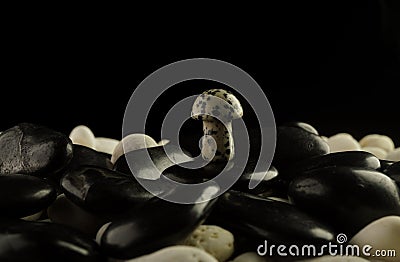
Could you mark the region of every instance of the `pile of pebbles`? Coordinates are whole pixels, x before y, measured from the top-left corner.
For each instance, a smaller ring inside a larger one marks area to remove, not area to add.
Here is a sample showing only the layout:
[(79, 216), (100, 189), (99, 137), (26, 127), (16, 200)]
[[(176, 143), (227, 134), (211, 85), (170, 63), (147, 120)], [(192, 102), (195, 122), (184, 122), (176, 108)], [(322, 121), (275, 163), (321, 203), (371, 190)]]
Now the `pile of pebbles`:
[[(68, 136), (50, 128), (30, 123), (21, 123), (0, 133), (0, 261), (123, 261), (136, 262), (175, 261), (196, 262), (327, 261), (400, 261), (400, 152), (388, 136), (371, 134), (358, 141), (348, 134), (339, 134), (329, 137), (322, 137), (313, 126), (302, 122), (291, 122), (277, 127), (277, 145), (272, 165), (254, 189), (247, 188), (252, 173), (251, 162), (234, 186), (219, 197), (198, 204), (177, 204), (166, 201), (146, 191), (132, 174), (127, 164), (127, 158), (134, 163), (134, 170), (143, 176), (137, 179), (150, 180), (155, 177), (146, 177), (146, 164), (142, 156), (148, 152), (163, 175), (183, 183), (195, 183), (207, 180), (213, 172), (206, 169), (195, 171), (196, 177), (183, 173), (167, 158), (163, 146), (172, 146), (165, 140), (158, 142), (144, 134), (131, 134), (120, 141), (109, 138), (96, 137), (87, 126), (76, 126)], [(337, 237), (340, 233), (348, 238), (344, 244), (371, 245), (373, 250), (396, 250), (397, 257), (387, 257), (374, 260), (353, 256), (330, 256), (325, 252), (318, 257), (286, 257), (257, 255), (257, 248), (266, 240), (273, 245), (314, 245), (319, 247), (328, 243), (339, 243)], [(178, 162), (186, 159), (178, 150), (175, 154)], [(206, 189), (198, 197), (208, 196), (211, 192)]]

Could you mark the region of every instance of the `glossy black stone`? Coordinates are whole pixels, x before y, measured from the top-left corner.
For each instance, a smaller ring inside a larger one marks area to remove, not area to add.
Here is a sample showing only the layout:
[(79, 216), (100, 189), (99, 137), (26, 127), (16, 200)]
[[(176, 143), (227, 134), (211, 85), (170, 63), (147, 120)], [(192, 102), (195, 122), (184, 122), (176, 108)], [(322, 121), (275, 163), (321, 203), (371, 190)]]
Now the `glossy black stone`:
[(287, 126), (300, 128), (306, 131), (316, 135), (319, 135), (318, 131), (311, 125), (307, 123), (303, 122), (294, 121), (292, 122), (288, 122), (283, 124), (282, 126)]
[(390, 178), (394, 180), (399, 187), (399, 191), (400, 189), (400, 161), (396, 162), (395, 162), (387, 167), (383, 172), (389, 176)]
[[(162, 172), (169, 167), (180, 163), (189, 162), (193, 160), (187, 153), (183, 152), (176, 146), (167, 144), (168, 145), (136, 150), (127, 153), (118, 158), (114, 165), (114, 170), (127, 174), (133, 174), (137, 177), (147, 179), (155, 179), (159, 178)], [(166, 150), (171, 158), (171, 160), (166, 153)], [(127, 165), (129, 161), (130, 165)]]
[(395, 163), (395, 161), (385, 160), (379, 159), (380, 161), (380, 163), (381, 167), (377, 170), (383, 172), (388, 168), (388, 167), (394, 163)]
[[(106, 230), (102, 236), (101, 241), (101, 247), (104, 252), (111, 257), (122, 259), (127, 259), (150, 253), (165, 247), (178, 244), (183, 240), (200, 224), (206, 219), (213, 207), (217, 199), (215, 199), (195, 204), (179, 204), (166, 201), (159, 198), (156, 198), (149, 201), (147, 204), (136, 210), (135, 214), (131, 214), (124, 218), (113, 221)], [(200, 198), (204, 195), (209, 195), (209, 188), (205, 188), (199, 196)]]
[(380, 169), (380, 162), (378, 158), (372, 154), (364, 151), (346, 151), (344, 152), (338, 152), (330, 153), (309, 158), (302, 161), (299, 161), (288, 166), (283, 167), (281, 171), (281, 176), (288, 180), (290, 180), (300, 175), (305, 171), (315, 169), (332, 166), (344, 166), (361, 168), (370, 169)]
[(78, 168), (82, 166), (86, 166), (90, 165), (105, 168), (112, 169), (113, 166), (110, 159), (109, 155), (105, 153), (99, 152), (88, 147), (80, 145), (74, 144), (73, 145), (73, 156), (70, 162), (67, 167), (68, 170), (73, 170)]
[(135, 207), (154, 197), (154, 196), (141, 186), (133, 176), (104, 168), (89, 166), (84, 166), (66, 173), (61, 180), (61, 186), (68, 199), (87, 210), (98, 213), (118, 213)]
[(26, 174), (38, 176), (52, 176), (66, 166), (72, 158), (72, 141), (64, 134), (42, 126), (28, 123), (22, 123), (7, 130), (0, 134), (0, 174), (6, 175), (9, 174)]
[(392, 215), (400, 215), (400, 200), (397, 186), (389, 177), (380, 172), (369, 169), (354, 168), (353, 167), (329, 167), (311, 170), (303, 173), (303, 175), (293, 180), (289, 186), (288, 194), (292, 202), (297, 206), (317, 217), (319, 217), (333, 226), (339, 232), (347, 234), (347, 237), (351, 237), (368, 224), (373, 221), (382, 217)]
[(274, 157), (273, 164), (279, 170), (283, 167), (291, 165), (296, 162), (320, 155), (323, 155), (329, 153), (329, 147), (327, 143), (319, 136), (309, 132), (301, 128), (290, 126), (279, 126), (277, 129), (277, 137), (276, 148)]
[(262, 240), (267, 240), (272, 244), (299, 244), (303, 243), (320, 245), (328, 242), (334, 240), (335, 235), (333, 229), (290, 204), (265, 198), (260, 197), (247, 193), (230, 190), (221, 196), (211, 216), (215, 223), (231, 230), (239, 235), (247, 237), (248, 241), (255, 244)]
[(0, 216), (4, 216), (18, 218), (34, 214), (47, 208), (56, 198), (56, 190), (42, 179), (36, 177), (25, 175), (10, 175), (6, 176), (0, 176), (0, 209), (1, 211)]
[(52, 262), (56, 261), (67, 262), (94, 262), (107, 261), (101, 254), (98, 245), (91, 239), (85, 236), (78, 231), (72, 229), (61, 225), (51, 223), (29, 222), (17, 220), (0, 219), (0, 261), (15, 262), (29, 261)]

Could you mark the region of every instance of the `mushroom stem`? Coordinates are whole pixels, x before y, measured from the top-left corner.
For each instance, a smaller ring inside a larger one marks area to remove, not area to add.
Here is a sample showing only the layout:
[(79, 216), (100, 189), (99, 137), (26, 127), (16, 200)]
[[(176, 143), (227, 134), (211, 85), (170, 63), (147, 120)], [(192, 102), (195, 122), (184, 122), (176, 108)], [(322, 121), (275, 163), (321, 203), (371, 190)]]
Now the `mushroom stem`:
[[(223, 123), (216, 119), (207, 121), (203, 121), (203, 132), (205, 137), (203, 138), (201, 151), (203, 159), (209, 161), (215, 162), (220, 161), (228, 161), (233, 158), (234, 154), (234, 145), (232, 135), (232, 122), (227, 122)], [(216, 145), (213, 143), (212, 138), (214, 138)]]

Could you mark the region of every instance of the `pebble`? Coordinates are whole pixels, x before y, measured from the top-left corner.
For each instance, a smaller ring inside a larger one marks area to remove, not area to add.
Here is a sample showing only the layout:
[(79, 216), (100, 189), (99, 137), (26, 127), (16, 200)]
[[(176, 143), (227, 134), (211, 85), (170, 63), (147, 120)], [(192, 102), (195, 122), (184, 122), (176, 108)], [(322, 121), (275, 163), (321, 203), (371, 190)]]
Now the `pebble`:
[(71, 228), (61, 225), (53, 223), (37, 222), (30, 222), (19, 220), (15, 220), (0, 218), (0, 261), (29, 261), (52, 262), (56, 261), (65, 262), (105, 262), (106, 260), (100, 252), (99, 247), (97, 243), (80, 232)]
[(70, 140), (66, 135), (43, 126), (27, 123), (22, 123), (4, 131), (0, 136), (0, 174), (4, 175), (13, 174), (27, 174), (37, 176), (52, 176), (66, 166), (72, 158), (72, 144)]
[[(374, 255), (376, 250), (395, 250), (397, 256), (400, 256), (400, 216), (386, 216), (372, 222), (365, 227), (360, 231), (351, 239), (349, 243), (361, 247), (369, 245), (373, 248), (368, 252)], [(383, 261), (399, 261), (399, 257), (379, 257)]]
[(201, 249), (195, 247), (183, 246), (172, 246), (164, 248), (155, 252), (154, 253), (126, 261), (127, 262), (219, 262), (215, 258), (206, 252)]
[(358, 150), (362, 149), (358, 141), (351, 135), (347, 133), (339, 133), (330, 137), (329, 137), (327, 142), (329, 146), (330, 150), (330, 152), (337, 152), (348, 151)]
[(399, 188), (400, 191), (400, 161), (399, 161), (392, 164), (382, 171), (384, 173), (389, 176), (389, 177), (395, 181)]
[(68, 226), (79, 230), (89, 236), (93, 238), (102, 225), (109, 221), (105, 216), (96, 215), (78, 206), (68, 199), (66, 198), (64, 194), (60, 194), (57, 198), (53, 204), (47, 209), (47, 213), (49, 218), (51, 222)]
[(148, 148), (158, 146), (157, 142), (151, 137), (145, 134), (138, 133), (134, 133), (124, 137), (115, 147), (113, 152), (112, 153), (111, 162), (114, 164), (120, 156), (132, 151), (144, 148)]
[(182, 244), (192, 246), (202, 249), (213, 256), (220, 262), (224, 262), (228, 260), (232, 255), (234, 251), (234, 237), (232, 233), (218, 226), (212, 225), (200, 225)]
[(368, 152), (374, 155), (378, 158), (381, 159), (385, 159), (387, 154), (387, 153), (384, 149), (377, 147), (369, 146), (365, 146), (367, 147), (362, 147), (361, 150), (364, 151)]
[(69, 170), (74, 170), (79, 168), (83, 166), (95, 166), (103, 168), (112, 169), (113, 166), (108, 155), (106, 153), (102, 153), (88, 147), (74, 144), (73, 147), (73, 156), (70, 162), (66, 168), (68, 170), (64, 171), (66, 172)]
[(18, 218), (29, 216), (39, 212), (48, 207), (56, 198), (56, 190), (42, 179), (33, 176), (23, 175), (9, 175), (7, 176), (0, 176), (0, 204), (1, 216), (5, 216), (9, 217)]
[(88, 147), (94, 149), (95, 149), (95, 144), (96, 144), (94, 135), (90, 128), (84, 125), (79, 125), (72, 129), (72, 130), (69, 135), (70, 140), (71, 138), (72, 143)]
[(43, 214), (43, 210), (41, 211), (40, 211), (36, 213), (35, 214), (20, 218), (21, 220), (30, 221), (36, 221), (40, 219)]
[(287, 167), (281, 169), (281, 177), (290, 180), (299, 176), (303, 172), (310, 170), (326, 167), (333, 166), (342, 166), (355, 167), (369, 169), (379, 169), (381, 166), (381, 161), (377, 157), (372, 154), (368, 152), (362, 151), (345, 151), (343, 152), (336, 152), (310, 158), (293, 164)]
[(284, 124), (283, 126), (288, 126), (297, 127), (309, 132), (316, 135), (319, 135), (319, 133), (316, 129), (316, 128), (309, 124), (304, 122), (292, 121), (294, 122), (289, 122)]
[[(150, 179), (154, 180), (159, 179), (161, 175), (164, 170), (177, 164), (193, 161), (193, 158), (189, 157), (187, 152), (183, 152), (179, 147), (169, 144), (163, 146), (158, 146), (150, 148), (145, 148), (131, 151), (118, 158), (114, 165), (113, 169), (120, 172), (131, 175), (134, 174), (136, 178)], [(128, 165), (129, 162), (132, 165)], [(168, 152), (168, 155), (165, 153)]]
[(361, 147), (378, 147), (388, 152), (392, 151), (394, 148), (394, 144), (393, 140), (389, 137), (385, 135), (375, 134), (369, 134), (371, 135), (367, 135), (360, 140), (359, 143)]
[(318, 245), (330, 241), (334, 240), (334, 231), (328, 226), (315, 219), (299, 209), (295, 206), (279, 201), (259, 197), (251, 194), (230, 190), (219, 197), (218, 203), (211, 215), (211, 221), (206, 222), (220, 225), (233, 233), (236, 239), (236, 233), (244, 236), (249, 243), (254, 241), (255, 248), (266, 240), (270, 241), (275, 244), (294, 244), (305, 243)]
[[(135, 211), (135, 215), (128, 215), (119, 219), (115, 219), (107, 228), (103, 234), (100, 241), (102, 249), (108, 256), (119, 259), (128, 259), (154, 252), (162, 248), (180, 243), (190, 235), (199, 225), (203, 223), (215, 205), (216, 199), (211, 200), (194, 204), (181, 204), (169, 202), (159, 198), (154, 198)], [(199, 194), (199, 198), (202, 199), (207, 196), (212, 197), (215, 193), (214, 186), (210, 186), (202, 190)], [(214, 192), (210, 196), (210, 191)]]
[(290, 126), (279, 126), (277, 129), (277, 140), (273, 163), (274, 166), (279, 170), (281, 166), (289, 165), (295, 162), (299, 161), (315, 156), (319, 155), (323, 155), (329, 153), (329, 147), (327, 143), (319, 136), (309, 132), (301, 128)]
[(89, 211), (100, 214), (113, 213), (120, 213), (129, 209), (145, 203), (147, 200), (151, 199), (155, 196), (143, 188), (133, 176), (124, 174), (119, 172), (103, 168), (91, 166), (85, 166), (66, 173), (61, 180), (61, 186), (66, 197), (74, 203), (83, 208)]
[(400, 147), (397, 148), (387, 153), (386, 157), (385, 158), (386, 160), (395, 161), (400, 161)]
[(340, 166), (335, 167), (328, 167), (316, 169), (305, 172), (300, 176), (294, 179), (290, 184), (288, 192), (291, 202), (311, 215), (318, 217), (331, 225), (338, 231), (345, 234), (350, 237), (371, 222), (379, 218), (390, 215), (400, 215), (400, 201), (398, 189), (394, 181), (384, 174), (375, 170)]
[(111, 155), (113, 154), (115, 148), (119, 142), (120, 141), (115, 139), (103, 137), (96, 137), (95, 140), (95, 144), (94, 148), (96, 151), (105, 153)]

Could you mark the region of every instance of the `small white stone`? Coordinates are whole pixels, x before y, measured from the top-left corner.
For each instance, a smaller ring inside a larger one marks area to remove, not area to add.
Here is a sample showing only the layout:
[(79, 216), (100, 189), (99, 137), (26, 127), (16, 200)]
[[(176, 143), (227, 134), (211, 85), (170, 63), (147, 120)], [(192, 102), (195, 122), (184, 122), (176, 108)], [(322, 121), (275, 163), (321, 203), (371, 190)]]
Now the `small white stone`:
[(37, 221), (41, 216), (43, 212), (43, 211), (44, 210), (40, 211), (37, 213), (21, 218), (22, 220), (29, 221)]
[(169, 246), (171, 247), (164, 248), (151, 254), (125, 261), (127, 262), (219, 262), (215, 258), (203, 250), (195, 247), (187, 246)]
[(109, 222), (107, 223), (102, 226), (101, 226), (96, 235), (96, 239), (95, 237), (96, 242), (100, 245), (101, 243), (101, 239), (104, 233), (110, 225), (113, 222)]
[(167, 139), (163, 139), (157, 143), (159, 145), (157, 146), (162, 146), (166, 145), (171, 141)]
[(371, 254), (375, 254), (376, 249), (381, 251), (384, 250), (395, 250), (397, 257), (379, 257), (380, 260), (385, 261), (400, 261), (400, 216), (386, 216), (372, 222), (365, 227), (361, 230), (351, 239), (349, 243), (362, 247), (365, 245), (369, 245), (373, 248), (368, 252)]
[(326, 142), (327, 142), (329, 138), (325, 136), (319, 136)]
[(384, 149), (377, 147), (368, 146), (366, 147), (362, 147), (361, 150), (364, 151), (368, 152), (376, 156), (377, 158), (381, 159), (385, 159), (387, 154), (387, 153)]
[(394, 144), (393, 140), (389, 137), (385, 135), (375, 134), (371, 134), (362, 138), (359, 142), (362, 148), (363, 147), (377, 147), (381, 148), (387, 152), (389, 152), (393, 150), (394, 148)]
[(363, 258), (354, 256), (333, 256), (327, 255), (325, 256), (324, 256), (316, 258), (303, 260), (298, 260), (296, 261), (303, 262), (366, 262), (370, 261)]
[(400, 147), (397, 148), (391, 151), (387, 154), (385, 158), (386, 160), (395, 161), (400, 161)]
[(71, 138), (72, 143), (85, 146), (90, 148), (95, 149), (95, 137), (92, 131), (88, 127), (83, 125), (79, 125), (74, 128), (69, 135), (70, 140)]
[(185, 245), (193, 246), (204, 250), (208, 253), (214, 256), (218, 261), (223, 262), (230, 258), (234, 251), (234, 237), (232, 233), (218, 226), (212, 225), (201, 225), (182, 243)]
[(114, 164), (119, 157), (128, 152), (144, 148), (148, 148), (158, 146), (157, 142), (151, 137), (145, 134), (137, 133), (133, 134), (131, 134), (123, 138), (116, 146), (112, 154), (111, 161)]
[(120, 141), (115, 139), (103, 137), (96, 137), (95, 140), (95, 150), (112, 155), (114, 151), (115, 148), (119, 142)]
[(361, 148), (357, 140), (353, 138), (353, 136), (347, 133), (339, 133), (330, 137), (329, 137), (327, 142), (330, 148), (330, 153), (336, 152), (351, 151), (360, 150)]
[(257, 253), (253, 252), (247, 252), (238, 256), (230, 262), (265, 262), (267, 261), (266, 258), (259, 256)]

